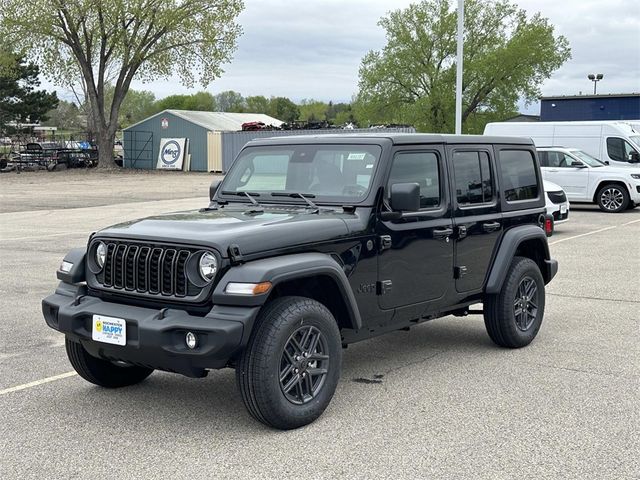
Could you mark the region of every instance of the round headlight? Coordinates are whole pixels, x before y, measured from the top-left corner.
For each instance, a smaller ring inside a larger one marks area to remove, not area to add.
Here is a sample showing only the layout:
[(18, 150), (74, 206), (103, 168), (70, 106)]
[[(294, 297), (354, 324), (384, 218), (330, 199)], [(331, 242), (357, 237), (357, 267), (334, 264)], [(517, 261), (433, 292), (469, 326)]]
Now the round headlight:
[(200, 258), (199, 264), (199, 268), (200, 274), (204, 280), (209, 281), (213, 279), (217, 272), (218, 267), (217, 260), (214, 254), (208, 252), (204, 252)]
[(99, 242), (95, 250), (95, 261), (98, 266), (101, 270), (104, 266), (107, 254), (107, 247), (105, 243), (101, 242)]

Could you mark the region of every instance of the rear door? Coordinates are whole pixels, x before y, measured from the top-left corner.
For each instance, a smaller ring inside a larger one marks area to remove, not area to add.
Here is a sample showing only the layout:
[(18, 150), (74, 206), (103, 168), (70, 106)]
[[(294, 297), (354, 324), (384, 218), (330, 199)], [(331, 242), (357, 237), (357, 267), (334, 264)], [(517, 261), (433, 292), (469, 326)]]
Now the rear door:
[(485, 146), (465, 146), (450, 147), (449, 152), (451, 178), (453, 195), (455, 242), (455, 262), (454, 273), (457, 291), (461, 293), (481, 289), (492, 258), (493, 251), (502, 231), (502, 216), (496, 193), (496, 172), (492, 148)]
[(397, 150), (394, 155), (385, 190), (387, 201), (391, 185), (395, 183), (419, 183), (421, 199), (421, 211), (405, 213), (401, 219), (390, 221), (379, 221), (377, 225), (381, 252), (378, 258), (378, 299), (381, 310), (427, 302), (436, 301), (444, 296), (451, 282), (453, 265), (453, 229), (446, 171), (441, 148), (409, 146)]

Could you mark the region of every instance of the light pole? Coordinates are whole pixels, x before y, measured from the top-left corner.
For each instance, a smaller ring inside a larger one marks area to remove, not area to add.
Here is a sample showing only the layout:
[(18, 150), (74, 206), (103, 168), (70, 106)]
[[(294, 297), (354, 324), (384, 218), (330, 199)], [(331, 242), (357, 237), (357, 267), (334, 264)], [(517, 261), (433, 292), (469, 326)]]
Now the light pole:
[(463, 58), (463, 45), (464, 23), (464, 0), (458, 0), (457, 37), (457, 55), (456, 78), (456, 91), (455, 114), (455, 134), (461, 134), (462, 95)]
[(603, 79), (603, 74), (599, 74), (589, 74), (587, 78), (592, 81), (594, 82), (594, 95), (596, 95), (596, 90), (597, 82)]

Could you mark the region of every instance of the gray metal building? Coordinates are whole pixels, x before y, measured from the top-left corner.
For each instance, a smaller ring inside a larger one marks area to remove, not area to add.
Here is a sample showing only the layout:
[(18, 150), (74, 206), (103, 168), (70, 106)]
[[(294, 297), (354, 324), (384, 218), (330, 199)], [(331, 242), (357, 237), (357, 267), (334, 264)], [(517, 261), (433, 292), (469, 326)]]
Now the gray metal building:
[[(155, 169), (157, 161), (161, 138), (189, 138), (188, 152), (191, 156), (189, 169), (193, 171), (226, 172), (244, 145), (252, 139), (278, 136), (359, 133), (376, 131), (371, 129), (345, 130), (341, 129), (319, 130), (279, 130), (241, 131), (242, 123), (258, 121), (267, 125), (280, 126), (283, 122), (264, 114), (165, 110), (125, 129), (123, 138), (124, 160), (123, 164), (125, 168)], [(416, 131), (411, 127), (386, 128), (385, 132), (398, 132), (411, 133)]]
[(187, 111), (181, 110), (165, 110), (142, 121), (128, 127), (123, 132), (123, 167), (128, 168), (155, 169), (160, 146), (161, 138), (187, 138), (189, 142), (188, 153), (190, 157), (190, 170), (197, 171), (222, 171), (220, 151), (220, 133), (240, 131), (244, 122), (262, 122), (267, 125), (280, 126), (283, 122), (264, 114), (220, 112)]

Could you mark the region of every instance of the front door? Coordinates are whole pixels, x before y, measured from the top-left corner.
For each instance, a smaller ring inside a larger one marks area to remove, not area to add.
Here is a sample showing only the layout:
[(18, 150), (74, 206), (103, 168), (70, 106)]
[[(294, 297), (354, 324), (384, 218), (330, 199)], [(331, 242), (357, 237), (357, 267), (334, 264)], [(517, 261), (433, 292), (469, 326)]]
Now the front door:
[(588, 178), (589, 168), (571, 166), (572, 163), (579, 160), (573, 158), (569, 155), (559, 151), (547, 151), (547, 159), (546, 166), (542, 167), (543, 178), (562, 187), (565, 191), (569, 200), (584, 200), (587, 196)]
[(381, 251), (378, 260), (378, 296), (380, 308), (387, 309), (438, 300), (444, 296), (451, 282), (453, 265), (453, 229), (446, 171), (443, 160), (443, 150), (413, 147), (395, 152), (385, 192), (388, 200), (391, 185), (395, 183), (418, 183), (420, 187), (421, 203), (421, 211), (405, 213), (402, 219), (391, 221), (378, 221), (377, 228)]
[(466, 146), (452, 149), (450, 153), (453, 191), (454, 215), (456, 238), (454, 275), (456, 279), (456, 290), (461, 293), (481, 289), (493, 254), (494, 248), (502, 232), (502, 217), (497, 199), (495, 184), (496, 173), (492, 150), (485, 147)]

